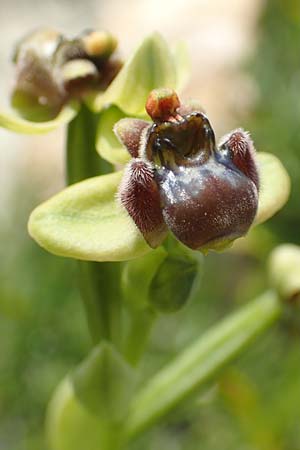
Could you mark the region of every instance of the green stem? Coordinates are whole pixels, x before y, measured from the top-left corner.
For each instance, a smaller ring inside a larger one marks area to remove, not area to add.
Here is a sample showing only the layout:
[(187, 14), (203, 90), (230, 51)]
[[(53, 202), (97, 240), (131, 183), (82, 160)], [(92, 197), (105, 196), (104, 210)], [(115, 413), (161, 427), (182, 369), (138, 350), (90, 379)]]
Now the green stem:
[(281, 315), (282, 307), (276, 292), (269, 291), (209, 330), (190, 347), (184, 351), (171, 363), (159, 372), (142, 388), (133, 401), (126, 425), (127, 435), (129, 439), (151, 425), (168, 412), (216, 374), (218, 370), (234, 357), (259, 334), (268, 327)]
[(152, 309), (149, 308), (144, 310), (131, 313), (130, 318), (131, 322), (129, 332), (125, 342), (124, 355), (130, 364), (135, 365), (138, 363), (143, 353), (148, 340), (148, 338), (157, 315)]
[(103, 339), (114, 342), (118, 346), (120, 342), (120, 330), (121, 326), (120, 307), (120, 294), (118, 281), (119, 279), (119, 266), (114, 263), (99, 263), (83, 261), (78, 261), (79, 277), (79, 285), (81, 296), (83, 300), (86, 312), (89, 329), (94, 343), (96, 344)]
[[(119, 345), (120, 337), (120, 325), (121, 321), (120, 310), (120, 301), (119, 276), (120, 266), (116, 263), (101, 263), (82, 261), (78, 261), (79, 271), (79, 282), (81, 294), (85, 307), (89, 329), (95, 345), (102, 339), (110, 340)], [(78, 114), (68, 126), (66, 148), (67, 152), (66, 163), (66, 167), (67, 183), (70, 184), (78, 182), (90, 177), (97, 176), (113, 171), (112, 166), (98, 156), (95, 147), (95, 143), (97, 127), (101, 116), (94, 114), (83, 104)]]

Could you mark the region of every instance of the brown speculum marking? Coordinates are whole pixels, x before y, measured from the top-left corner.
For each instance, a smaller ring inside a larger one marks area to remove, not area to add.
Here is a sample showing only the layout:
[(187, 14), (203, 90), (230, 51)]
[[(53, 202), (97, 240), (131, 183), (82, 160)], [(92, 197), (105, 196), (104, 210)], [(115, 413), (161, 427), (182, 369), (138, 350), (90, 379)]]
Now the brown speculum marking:
[[(234, 140), (226, 139), (220, 148), (216, 146), (214, 132), (206, 116), (201, 111), (194, 111), (182, 116), (173, 111), (168, 120), (159, 120), (157, 116), (157, 105), (155, 105), (155, 123), (148, 125), (140, 142), (138, 157), (133, 159), (126, 169), (126, 181), (120, 188), (121, 201), (150, 245), (157, 246), (165, 236), (161, 229), (169, 230), (183, 243), (194, 250), (203, 247), (216, 247), (224, 242), (231, 241), (246, 234), (256, 215), (258, 200), (258, 178), (253, 145), (247, 133), (242, 130), (235, 131)], [(136, 203), (128, 198), (127, 192), (132, 192), (132, 184), (143, 183), (143, 205), (149, 205), (147, 212), (147, 223), (144, 224), (145, 212), (136, 210)], [(135, 169), (134, 178), (130, 176), (131, 168), (136, 166), (137, 159), (141, 169), (139, 181), (139, 174)], [(143, 165), (147, 166), (148, 186), (143, 175)], [(153, 237), (156, 227), (162, 239), (156, 239), (154, 244)], [(155, 200), (153, 196), (153, 182), (157, 189)], [(167, 115), (164, 108), (164, 119)], [(239, 161), (239, 167), (234, 163)]]

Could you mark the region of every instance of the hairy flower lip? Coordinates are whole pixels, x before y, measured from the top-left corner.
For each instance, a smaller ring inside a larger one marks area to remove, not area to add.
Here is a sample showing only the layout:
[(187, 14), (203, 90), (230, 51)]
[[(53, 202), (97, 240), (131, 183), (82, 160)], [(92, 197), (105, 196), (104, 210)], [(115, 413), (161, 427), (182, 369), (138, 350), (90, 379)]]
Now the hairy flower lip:
[[(253, 144), (248, 134), (239, 129), (227, 135), (220, 148), (216, 146), (214, 131), (206, 115), (200, 111), (190, 111), (186, 114), (179, 114), (180, 103), (176, 94), (170, 88), (152, 91), (146, 104), (147, 111), (155, 122), (150, 126), (144, 127), (140, 133), (136, 126), (131, 134), (130, 125), (137, 122), (128, 120), (125, 125), (126, 133), (123, 126), (121, 138), (133, 158), (129, 163), (119, 190), (121, 202), (144, 236), (149, 245), (155, 248), (163, 238), (162, 230), (165, 224), (178, 240), (192, 249), (198, 249), (212, 242), (217, 246), (224, 239), (229, 241), (246, 234), (255, 218), (258, 205), (258, 175)], [(133, 142), (139, 146), (133, 151)], [(154, 239), (156, 229), (158, 238)]]

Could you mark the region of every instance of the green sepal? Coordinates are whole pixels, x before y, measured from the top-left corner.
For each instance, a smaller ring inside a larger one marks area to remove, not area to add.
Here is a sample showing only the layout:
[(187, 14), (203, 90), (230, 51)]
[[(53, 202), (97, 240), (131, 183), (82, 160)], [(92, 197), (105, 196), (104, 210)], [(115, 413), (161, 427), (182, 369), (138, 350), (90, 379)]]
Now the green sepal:
[(50, 450), (96, 450), (110, 448), (119, 449), (122, 438), (122, 434), (120, 431), (120, 424), (111, 424), (108, 417), (106, 422), (102, 422), (98, 417), (92, 414), (81, 404), (74, 391), (74, 387), (71, 378), (67, 377), (60, 383), (56, 389), (48, 407), (46, 419), (46, 431)]
[(113, 164), (126, 164), (131, 158), (130, 154), (120, 142), (113, 131), (113, 128), (116, 122), (125, 117), (125, 113), (120, 110), (117, 106), (111, 104), (111, 106), (102, 111), (100, 115), (100, 118), (97, 130), (96, 143), (96, 148), (100, 156), (104, 159), (108, 161)]
[(116, 198), (117, 189), (122, 177), (122, 172), (115, 172), (107, 175), (91, 178), (71, 186), (61, 192), (35, 209), (32, 213), (29, 220), (29, 233), (42, 247), (54, 254), (83, 260), (98, 261), (119, 261), (132, 259), (145, 254), (151, 250), (132, 220)]
[(14, 112), (0, 112), (0, 126), (14, 132), (26, 134), (40, 134), (47, 133), (53, 130), (62, 125), (69, 123), (76, 115), (79, 109), (79, 103), (75, 100), (64, 106), (57, 116), (51, 120), (44, 121), (42, 122), (38, 122), (27, 120), (19, 116)]
[(176, 68), (176, 87), (177, 91), (181, 91), (187, 85), (190, 75), (191, 69), (191, 65), (190, 56), (187, 47), (186, 43), (184, 41), (180, 41), (175, 44), (173, 51), (174, 60)]
[(132, 368), (109, 342), (103, 342), (94, 348), (90, 354), (80, 365), (73, 374), (72, 378), (74, 387), (74, 391), (77, 397), (87, 410), (96, 415), (103, 421), (109, 419), (113, 422), (119, 422), (126, 416), (131, 398), (136, 384), (136, 376), (135, 372)]
[(157, 33), (153, 33), (142, 42), (127, 61), (119, 73), (104, 93), (95, 94), (86, 100), (91, 109), (98, 112), (107, 104), (114, 104), (128, 114), (133, 115), (145, 115), (144, 109), (147, 97), (150, 91), (159, 87), (165, 87), (176, 88), (176, 66), (174, 56), (161, 35)]
[(290, 178), (286, 170), (279, 159), (271, 153), (258, 152), (257, 155), (257, 160), (259, 168), (260, 182), (259, 202), (257, 214), (253, 224), (256, 225), (266, 221), (279, 211), (285, 204), (289, 198), (291, 186)]

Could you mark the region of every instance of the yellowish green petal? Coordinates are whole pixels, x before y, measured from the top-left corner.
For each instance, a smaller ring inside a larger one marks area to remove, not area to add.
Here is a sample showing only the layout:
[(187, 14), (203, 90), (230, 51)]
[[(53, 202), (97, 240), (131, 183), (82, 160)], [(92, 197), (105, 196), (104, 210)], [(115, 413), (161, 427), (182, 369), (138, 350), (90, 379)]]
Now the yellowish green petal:
[(57, 255), (84, 260), (99, 261), (119, 261), (132, 259), (145, 254), (151, 250), (145, 241), (132, 220), (116, 199), (117, 189), (122, 177), (122, 171), (88, 179), (82, 182), (72, 185), (35, 209), (31, 215), (29, 222), (29, 233), (40, 245), (50, 252)]
[(99, 111), (107, 104), (115, 104), (128, 114), (135, 115), (145, 115), (144, 107), (149, 92), (155, 88), (163, 87), (176, 88), (176, 71), (175, 58), (164, 40), (158, 33), (154, 33), (146, 38), (127, 61), (119, 73), (104, 93), (96, 94), (88, 100), (89, 105), (94, 111)]
[(186, 43), (183, 41), (179, 41), (175, 46), (173, 51), (174, 55), (174, 61), (176, 68), (176, 87), (177, 91), (180, 91), (186, 86), (190, 76), (191, 67), (191, 63)]
[(286, 170), (278, 158), (272, 154), (260, 152), (257, 154), (258, 166), (259, 164), (260, 181), (261, 185), (260, 189), (258, 211), (254, 223), (256, 225), (261, 223), (267, 220), (279, 211), (284, 206), (288, 199), (290, 194), (291, 185), (289, 176)]
[(0, 111), (0, 126), (14, 132), (26, 134), (41, 134), (49, 132), (62, 125), (69, 123), (76, 115), (79, 109), (79, 102), (74, 101), (64, 106), (60, 113), (53, 119), (48, 121), (40, 122), (36, 122), (27, 120), (20, 117), (15, 113), (13, 111), (8, 113)]

